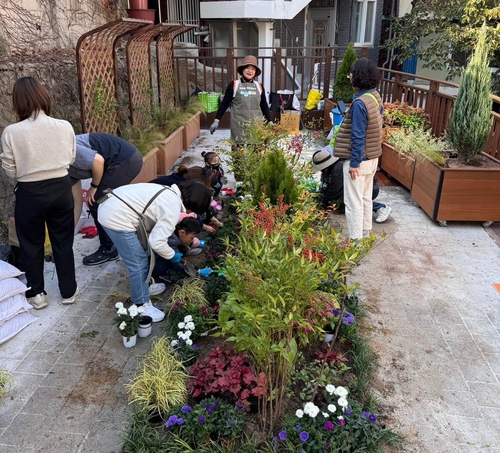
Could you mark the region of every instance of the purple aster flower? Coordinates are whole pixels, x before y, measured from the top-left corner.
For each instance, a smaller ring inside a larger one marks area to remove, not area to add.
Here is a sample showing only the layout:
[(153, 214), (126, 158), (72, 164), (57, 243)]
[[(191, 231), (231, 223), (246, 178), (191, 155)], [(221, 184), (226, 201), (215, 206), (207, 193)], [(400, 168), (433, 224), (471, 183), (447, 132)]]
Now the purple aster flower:
[(299, 437), (302, 442), (304, 442), (308, 440), (309, 436), (309, 435), (306, 431), (302, 431), (299, 433)]
[(332, 312), (334, 316), (339, 316), (340, 312), (340, 309), (333, 309)]
[(369, 419), (373, 422), (374, 422), (378, 419), (377, 418), (374, 414), (370, 413), (372, 414), (369, 414)]
[(165, 422), (165, 426), (168, 427), (172, 426), (172, 425), (176, 424), (178, 417), (175, 415), (171, 415), (167, 421)]
[(239, 409), (242, 409), (243, 408), (243, 404), (241, 402), (237, 402), (236, 405)]
[(219, 401), (218, 403), (218, 400), (214, 400), (213, 405), (214, 407), (218, 405)]
[(181, 407), (181, 411), (185, 413), (187, 413), (191, 411), (192, 410), (190, 406), (186, 405), (185, 405)]
[(294, 429), (298, 430), (301, 429), (301, 426), (298, 424), (294, 426)]
[(351, 410), (347, 408), (345, 411), (345, 414), (348, 416), (352, 414), (352, 411)]
[(214, 406), (211, 404), (209, 404), (206, 408), (206, 409), (208, 413), (212, 413), (214, 409)]
[(325, 428), (323, 429), (329, 430), (333, 430), (334, 426), (332, 422), (330, 420), (326, 420), (328, 421), (325, 421), (323, 427)]
[(362, 416), (366, 417), (364, 418), (369, 418), (369, 414), (370, 415), (367, 411), (362, 411)]
[(182, 425), (184, 423), (184, 419), (180, 417), (177, 419), (177, 424), (180, 425)]
[(175, 350), (180, 346), (177, 344), (175, 344), (171, 347)]
[(192, 344), (191, 348), (192, 346), (192, 349), (197, 349), (198, 348), (196, 344)]
[(280, 440), (285, 440), (287, 436), (285, 430), (283, 430), (279, 432), (278, 436)]
[(205, 422), (205, 417), (203, 415), (199, 415), (198, 418), (198, 422), (201, 423)]

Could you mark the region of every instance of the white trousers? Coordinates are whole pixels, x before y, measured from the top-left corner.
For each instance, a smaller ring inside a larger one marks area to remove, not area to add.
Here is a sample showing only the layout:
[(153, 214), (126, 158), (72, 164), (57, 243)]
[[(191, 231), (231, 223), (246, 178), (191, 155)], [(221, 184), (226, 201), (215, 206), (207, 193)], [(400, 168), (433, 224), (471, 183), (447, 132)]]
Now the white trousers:
[(362, 161), (359, 167), (359, 174), (357, 178), (353, 180), (349, 173), (350, 162), (347, 158), (343, 164), (344, 195), (345, 211), (349, 236), (352, 239), (361, 239), (363, 236), (363, 231), (368, 231), (372, 229), (372, 203), (373, 179), (377, 169), (378, 163), (378, 158)]

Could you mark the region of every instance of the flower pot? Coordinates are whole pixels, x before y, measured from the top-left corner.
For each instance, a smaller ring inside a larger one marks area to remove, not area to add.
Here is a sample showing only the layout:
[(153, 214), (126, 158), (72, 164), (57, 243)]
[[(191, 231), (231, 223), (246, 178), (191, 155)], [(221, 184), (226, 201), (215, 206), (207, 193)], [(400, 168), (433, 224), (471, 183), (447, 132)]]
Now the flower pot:
[(129, 4), (131, 9), (148, 9), (148, 0), (129, 0)]
[(138, 334), (139, 337), (144, 338), (148, 337), (151, 334), (152, 330), (152, 318), (148, 316), (141, 316), (139, 321)]
[(324, 339), (322, 340), (326, 343), (330, 343), (334, 338), (334, 334), (328, 332), (324, 334)]
[(124, 346), (127, 348), (131, 348), (135, 346), (136, 345), (137, 335), (138, 334), (131, 336), (128, 340), (126, 336), (122, 336)]

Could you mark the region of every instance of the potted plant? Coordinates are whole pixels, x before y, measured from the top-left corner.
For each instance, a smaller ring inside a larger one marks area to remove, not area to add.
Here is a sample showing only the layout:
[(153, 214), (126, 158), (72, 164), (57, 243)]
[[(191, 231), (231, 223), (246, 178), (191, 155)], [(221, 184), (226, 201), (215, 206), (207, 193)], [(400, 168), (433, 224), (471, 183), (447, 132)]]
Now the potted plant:
[(422, 128), (416, 128), (406, 129), (398, 128), (388, 132), (384, 142), (382, 144), (382, 157), (380, 161), (380, 168), (401, 183), (402, 185), (411, 190), (416, 156), (418, 155), (424, 158), (435, 162), (441, 165), (445, 163), (443, 152), (448, 146), (444, 140), (434, 137), (429, 131)]
[(411, 106), (405, 102), (401, 102), (397, 100), (396, 101), (383, 103), (383, 122), (382, 139), (384, 139), (388, 129), (399, 128), (410, 129), (425, 128), (430, 122), (428, 116), (424, 109)]
[(351, 65), (358, 59), (352, 42), (350, 42), (342, 58), (342, 61), (335, 76), (333, 86), (333, 96), (336, 101), (340, 100), (346, 103), (351, 103), (353, 95), (353, 88), (348, 77)]
[(491, 123), (490, 114), (491, 102), (489, 93), (490, 83), (487, 52), (486, 31), (484, 26), (479, 33), (479, 37), (472, 56), (461, 77), (458, 94), (454, 106), (447, 136), (452, 148), (458, 155), (457, 159), (449, 159), (446, 168), (419, 157), (415, 166), (411, 190), (411, 196), (432, 219), (438, 221), (444, 226), (448, 220), (465, 221), (493, 221), (500, 220), (500, 204), (496, 202), (495, 194), (500, 193), (500, 161), (482, 152), (487, 139)]
[(163, 417), (167, 414), (170, 408), (179, 403), (184, 403), (187, 395), (185, 382), (188, 377), (184, 365), (177, 355), (166, 337), (161, 337), (153, 340), (151, 347), (144, 359), (135, 376), (125, 387), (128, 394), (130, 403), (136, 402), (145, 410), (152, 414), (158, 414)]
[(191, 144), (200, 134), (200, 128), (201, 114), (203, 110), (201, 102), (197, 96), (191, 96), (188, 100), (184, 110), (189, 117), (189, 119), (184, 123), (183, 136), (183, 148), (187, 150)]
[(171, 345), (182, 362), (187, 366), (192, 365), (196, 360), (199, 354), (199, 350), (193, 342), (192, 335), (196, 327), (196, 326), (191, 315), (186, 315), (182, 321), (177, 324), (178, 331), (176, 335), (176, 339), (171, 340)]
[(133, 304), (128, 309), (124, 307), (123, 302), (119, 302), (114, 305), (117, 310), (117, 316), (112, 320), (117, 326), (121, 335), (122, 335), (124, 345), (128, 348), (135, 346), (136, 342), (136, 337), (140, 320), (140, 314), (144, 309)]

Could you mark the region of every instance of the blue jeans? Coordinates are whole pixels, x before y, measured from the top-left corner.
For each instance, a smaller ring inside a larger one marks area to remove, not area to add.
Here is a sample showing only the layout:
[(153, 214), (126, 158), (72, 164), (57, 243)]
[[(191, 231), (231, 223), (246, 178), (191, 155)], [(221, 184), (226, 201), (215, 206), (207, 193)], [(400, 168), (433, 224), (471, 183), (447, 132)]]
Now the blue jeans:
[(385, 204), (374, 201), (373, 202), (373, 209), (372, 207), (373, 212), (375, 212), (382, 208), (387, 206)]
[(130, 283), (130, 297), (133, 303), (140, 305), (149, 302), (149, 285), (146, 281), (149, 268), (149, 259), (141, 245), (135, 232), (127, 231), (118, 231), (103, 227), (106, 232), (113, 242), (121, 258), (128, 268)]

